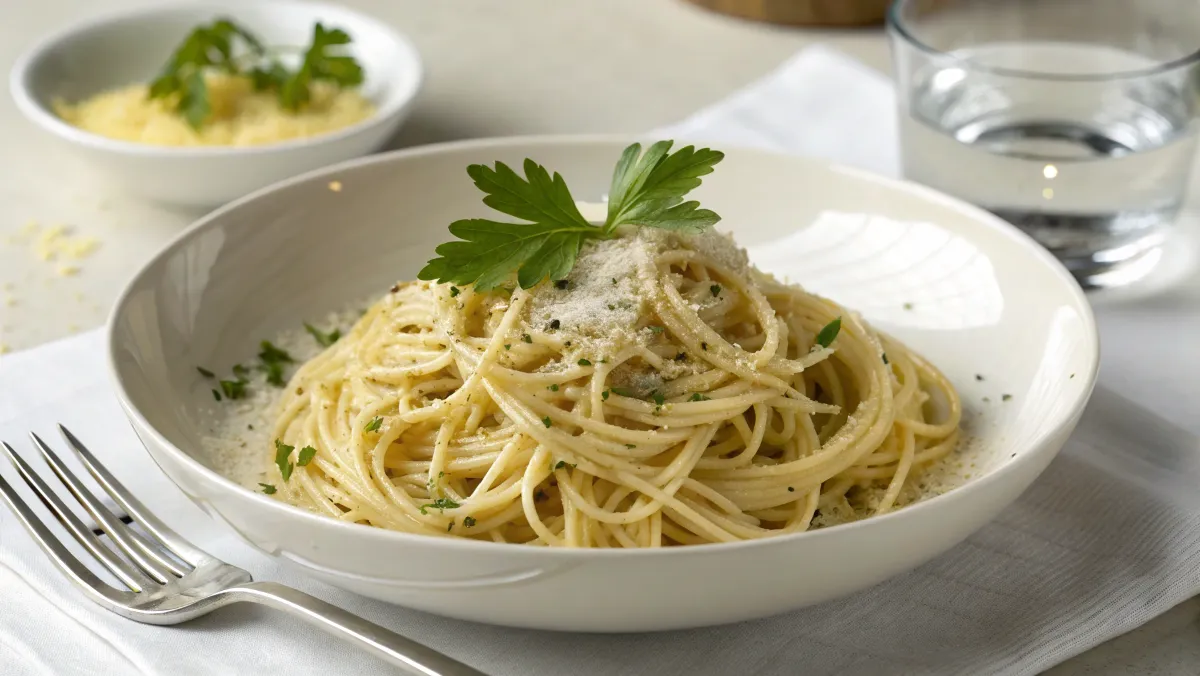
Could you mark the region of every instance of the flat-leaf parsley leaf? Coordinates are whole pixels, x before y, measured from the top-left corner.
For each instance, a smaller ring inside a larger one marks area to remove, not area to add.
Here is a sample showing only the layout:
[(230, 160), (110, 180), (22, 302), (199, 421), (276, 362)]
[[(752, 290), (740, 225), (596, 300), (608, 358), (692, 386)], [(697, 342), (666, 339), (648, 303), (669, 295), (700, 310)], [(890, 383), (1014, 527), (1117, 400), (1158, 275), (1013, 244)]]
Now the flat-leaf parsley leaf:
[(675, 230), (701, 231), (720, 220), (716, 213), (700, 208), (696, 201), (683, 202), (683, 195), (694, 189), (723, 157), (721, 152), (689, 146), (669, 155), (673, 141), (659, 141), (643, 153), (639, 143), (626, 147), (614, 172), (606, 223), (594, 226), (581, 215), (563, 177), (527, 158), (523, 165), (524, 177), (500, 161), (492, 167), (478, 164), (469, 166), (467, 171), (477, 187), (485, 193), (484, 204), (500, 212), (528, 222), (524, 223), (499, 222), (487, 219), (466, 219), (453, 222), (448, 229), (458, 239), (436, 247), (437, 258), (431, 259), (418, 274), (419, 279), (474, 286), (483, 292), (503, 285), (515, 271), (520, 287), (529, 289), (545, 279), (566, 279), (585, 240), (613, 238), (619, 225), (629, 224)]

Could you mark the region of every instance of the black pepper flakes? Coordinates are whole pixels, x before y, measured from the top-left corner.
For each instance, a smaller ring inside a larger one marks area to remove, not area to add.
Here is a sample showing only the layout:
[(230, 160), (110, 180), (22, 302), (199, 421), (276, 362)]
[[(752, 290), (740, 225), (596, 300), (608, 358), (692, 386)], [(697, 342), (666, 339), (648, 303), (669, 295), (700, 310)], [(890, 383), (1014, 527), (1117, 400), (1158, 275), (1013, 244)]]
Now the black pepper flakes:
[(560, 320), (556, 319), (552, 319), (549, 323), (549, 330), (557, 330), (560, 328), (561, 324)]

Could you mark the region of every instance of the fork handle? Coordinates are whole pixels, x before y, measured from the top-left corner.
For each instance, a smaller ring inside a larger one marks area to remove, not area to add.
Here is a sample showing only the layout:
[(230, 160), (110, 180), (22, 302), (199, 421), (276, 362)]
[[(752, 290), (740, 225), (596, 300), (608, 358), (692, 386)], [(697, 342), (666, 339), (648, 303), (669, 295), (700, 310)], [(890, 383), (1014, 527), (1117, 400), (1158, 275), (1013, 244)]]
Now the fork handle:
[(482, 672), (437, 651), (308, 594), (278, 583), (265, 581), (247, 583), (227, 591), (240, 600), (257, 603), (288, 612), (321, 629), (348, 642), (365, 648), (377, 656), (414, 674), (422, 676), (488, 676)]

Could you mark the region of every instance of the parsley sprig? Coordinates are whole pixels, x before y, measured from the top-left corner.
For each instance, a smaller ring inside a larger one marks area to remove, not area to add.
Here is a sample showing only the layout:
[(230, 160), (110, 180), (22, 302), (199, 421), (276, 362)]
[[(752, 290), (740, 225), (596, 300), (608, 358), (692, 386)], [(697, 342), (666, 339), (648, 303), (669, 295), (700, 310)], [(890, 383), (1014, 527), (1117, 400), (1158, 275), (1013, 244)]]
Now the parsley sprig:
[(530, 288), (545, 279), (566, 279), (585, 241), (596, 239), (611, 239), (622, 224), (698, 233), (721, 219), (717, 214), (683, 199), (724, 156), (722, 152), (688, 146), (670, 154), (673, 141), (665, 140), (652, 144), (643, 154), (641, 144), (634, 143), (625, 149), (614, 170), (606, 221), (600, 225), (590, 224), (580, 213), (563, 177), (526, 158), (523, 177), (501, 161), (492, 166), (475, 164), (466, 170), (477, 187), (486, 194), (482, 202), (499, 212), (527, 221), (523, 224), (482, 219), (466, 219), (453, 222), (448, 229), (458, 240), (438, 245), (435, 257), (418, 273), (418, 279), (474, 285), (477, 290), (486, 291), (503, 285), (515, 271), (521, 288)]
[(352, 56), (341, 53), (340, 49), (353, 41), (346, 32), (337, 28), (330, 29), (318, 22), (314, 26), (310, 45), (305, 49), (298, 68), (290, 69), (272, 52), (287, 51), (287, 47), (268, 48), (251, 32), (227, 18), (219, 18), (210, 23), (196, 26), (175, 50), (149, 88), (148, 98), (155, 99), (176, 96), (175, 108), (195, 130), (201, 128), (213, 112), (205, 74), (213, 71), (249, 77), (257, 91), (276, 91), (281, 108), (295, 112), (311, 100), (311, 84), (321, 79), (344, 87), (354, 87), (364, 82), (363, 68)]

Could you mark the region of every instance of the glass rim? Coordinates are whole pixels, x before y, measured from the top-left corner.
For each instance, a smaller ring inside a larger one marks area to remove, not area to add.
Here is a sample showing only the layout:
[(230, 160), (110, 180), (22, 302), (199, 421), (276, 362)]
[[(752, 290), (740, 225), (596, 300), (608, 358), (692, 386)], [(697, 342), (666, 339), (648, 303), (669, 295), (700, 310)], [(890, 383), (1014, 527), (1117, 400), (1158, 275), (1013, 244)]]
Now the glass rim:
[(1105, 73), (1083, 73), (1075, 74), (1046, 72), (1014, 68), (982, 65), (956, 56), (951, 52), (936, 48), (919, 39), (902, 18), (901, 9), (916, 0), (894, 0), (886, 12), (886, 27), (910, 45), (932, 56), (946, 57), (952, 59), (965, 68), (1009, 77), (1064, 82), (1097, 82), (1133, 79), (1158, 75), (1181, 69), (1200, 62), (1200, 47), (1180, 57), (1143, 68)]

